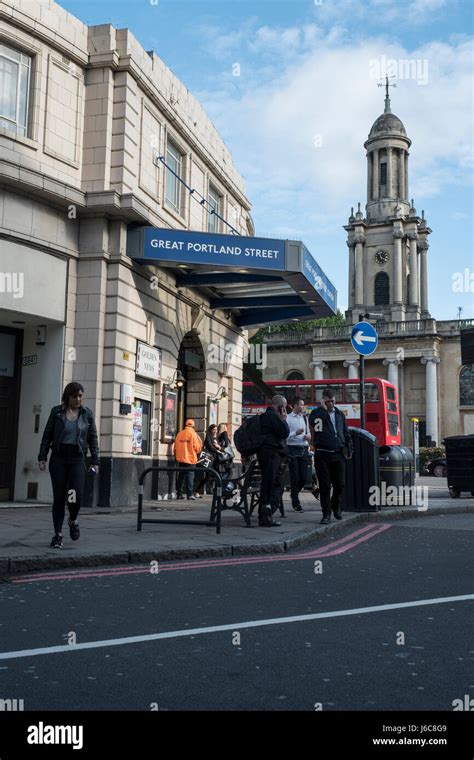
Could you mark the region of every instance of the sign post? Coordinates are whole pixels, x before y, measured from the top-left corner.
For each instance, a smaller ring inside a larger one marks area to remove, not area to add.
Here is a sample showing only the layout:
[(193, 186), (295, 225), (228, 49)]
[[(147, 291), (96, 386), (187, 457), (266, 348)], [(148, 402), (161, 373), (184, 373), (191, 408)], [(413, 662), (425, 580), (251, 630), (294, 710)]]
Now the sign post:
[(365, 366), (364, 357), (372, 354), (377, 349), (378, 343), (378, 334), (374, 327), (369, 322), (361, 321), (356, 324), (352, 329), (351, 336), (351, 342), (354, 349), (360, 356), (359, 381), (360, 389), (360, 399), (361, 429), (365, 429)]

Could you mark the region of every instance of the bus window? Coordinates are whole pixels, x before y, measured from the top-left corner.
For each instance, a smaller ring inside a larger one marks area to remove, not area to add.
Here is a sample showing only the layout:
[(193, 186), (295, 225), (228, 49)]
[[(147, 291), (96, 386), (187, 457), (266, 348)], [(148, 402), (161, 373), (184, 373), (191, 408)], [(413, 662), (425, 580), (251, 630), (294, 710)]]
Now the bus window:
[(396, 414), (388, 413), (387, 418), (388, 416), (388, 425), (389, 431), (392, 436), (396, 436), (398, 433), (398, 415)]
[(312, 400), (312, 385), (299, 385), (297, 391), (299, 397), (303, 399), (306, 404), (310, 404)]
[(289, 404), (297, 394), (297, 386), (292, 384), (288, 385), (275, 385), (271, 386), (275, 395), (283, 395)]
[(264, 404), (266, 403), (264, 395), (253, 385), (243, 385), (242, 392), (242, 405), (255, 404)]
[(387, 400), (390, 401), (395, 401), (395, 389), (389, 386), (386, 386), (386, 390)]
[(376, 385), (372, 383), (365, 383), (364, 387), (365, 393), (365, 402), (380, 402), (379, 391)]
[(335, 394), (335, 403), (342, 403), (342, 384), (333, 384), (329, 382), (324, 385), (314, 385), (315, 397), (314, 396), (315, 402), (321, 403), (322, 399), (322, 395), (325, 388), (330, 388)]
[(348, 383), (344, 385), (345, 391), (345, 403), (360, 403), (359, 384)]

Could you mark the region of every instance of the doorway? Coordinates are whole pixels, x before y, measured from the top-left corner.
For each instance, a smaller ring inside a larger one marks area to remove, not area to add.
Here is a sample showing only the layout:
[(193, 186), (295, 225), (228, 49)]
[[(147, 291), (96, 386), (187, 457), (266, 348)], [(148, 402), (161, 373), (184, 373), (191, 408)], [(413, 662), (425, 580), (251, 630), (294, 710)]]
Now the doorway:
[(8, 328), (0, 327), (0, 501), (12, 501), (14, 497), (15, 470), (16, 460), (21, 372), (21, 357), (23, 337), (23, 331)]
[(178, 395), (178, 430), (182, 430), (186, 419), (190, 418), (194, 419), (196, 432), (203, 435), (205, 431), (206, 417), (206, 381), (205, 358), (203, 349), (197, 333), (191, 329), (184, 337), (181, 343), (178, 358), (178, 369), (183, 375), (185, 382)]

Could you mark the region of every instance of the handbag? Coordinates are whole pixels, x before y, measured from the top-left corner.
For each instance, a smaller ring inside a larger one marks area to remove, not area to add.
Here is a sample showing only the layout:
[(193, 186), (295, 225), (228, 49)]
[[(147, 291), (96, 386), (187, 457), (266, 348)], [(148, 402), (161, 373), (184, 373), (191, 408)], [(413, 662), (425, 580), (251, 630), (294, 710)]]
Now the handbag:
[(234, 453), (231, 445), (230, 444), (223, 450), (225, 451), (220, 451), (217, 453), (218, 461), (221, 463), (232, 461), (234, 457)]
[(200, 453), (197, 461), (196, 466), (205, 468), (207, 469), (211, 465), (213, 461), (213, 457), (207, 452), (203, 450)]

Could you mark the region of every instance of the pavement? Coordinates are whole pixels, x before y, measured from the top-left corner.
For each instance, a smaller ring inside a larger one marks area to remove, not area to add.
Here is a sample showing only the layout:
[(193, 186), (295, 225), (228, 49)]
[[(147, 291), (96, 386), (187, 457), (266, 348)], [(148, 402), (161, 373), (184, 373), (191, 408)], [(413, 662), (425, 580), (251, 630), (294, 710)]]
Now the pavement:
[[(298, 547), (313, 544), (354, 524), (363, 522), (458, 513), (474, 512), (474, 498), (466, 493), (456, 500), (449, 497), (445, 478), (420, 477), (415, 485), (428, 487), (428, 509), (421, 509), (416, 506), (384, 507), (378, 512), (343, 512), (343, 519), (324, 526), (320, 525), (321, 511), (319, 502), (309, 493), (302, 493), (301, 502), (305, 511), (301, 514), (293, 512), (288, 493), (284, 497), (286, 515), (280, 527), (260, 528), (254, 513), (251, 528), (247, 528), (240, 513), (230, 510), (223, 511), (221, 533), (217, 536), (215, 527), (182, 524), (143, 524), (141, 532), (137, 531), (137, 507), (83, 509), (79, 517), (81, 536), (77, 543), (70, 540), (66, 524), (64, 531), (64, 545), (62, 549), (51, 549), (49, 545), (53, 532), (50, 505), (12, 504), (0, 506), (0, 576), (75, 567), (116, 566), (201, 558), (240, 556), (289, 552)], [(210, 497), (197, 501), (146, 501), (142, 517), (173, 520), (209, 520)]]

